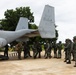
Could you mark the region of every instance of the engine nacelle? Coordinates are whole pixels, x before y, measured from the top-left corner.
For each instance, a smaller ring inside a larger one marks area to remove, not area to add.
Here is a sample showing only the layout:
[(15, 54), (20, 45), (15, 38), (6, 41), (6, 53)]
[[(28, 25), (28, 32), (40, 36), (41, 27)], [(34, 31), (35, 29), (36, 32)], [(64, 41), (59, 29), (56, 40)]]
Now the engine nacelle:
[(1, 38), (0, 39), (0, 47), (2, 47), (6, 45), (7, 43), (7, 41), (5, 39)]

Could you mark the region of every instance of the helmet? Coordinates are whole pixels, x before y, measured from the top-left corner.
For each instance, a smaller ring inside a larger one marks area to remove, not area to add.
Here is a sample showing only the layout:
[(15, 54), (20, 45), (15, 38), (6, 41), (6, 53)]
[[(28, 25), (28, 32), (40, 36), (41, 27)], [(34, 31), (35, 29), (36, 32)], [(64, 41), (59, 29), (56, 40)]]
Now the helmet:
[(73, 39), (74, 42), (76, 40), (76, 36), (74, 36)]
[(64, 41), (66, 42), (71, 42), (71, 40), (69, 38)]
[(76, 39), (76, 36), (74, 36), (73, 39)]
[(65, 42), (69, 41), (68, 37), (65, 41)]

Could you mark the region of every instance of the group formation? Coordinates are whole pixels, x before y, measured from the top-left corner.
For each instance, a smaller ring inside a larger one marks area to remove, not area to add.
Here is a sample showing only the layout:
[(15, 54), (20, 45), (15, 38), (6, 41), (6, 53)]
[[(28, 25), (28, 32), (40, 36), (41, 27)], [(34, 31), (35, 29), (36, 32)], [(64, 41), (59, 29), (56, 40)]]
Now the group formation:
[[(50, 41), (46, 40), (46, 41), (43, 45), (38, 41), (33, 41), (33, 43), (34, 44), (30, 45), (29, 41), (25, 42), (18, 42), (20, 43), (16, 44), (15, 49), (17, 51), (18, 55), (18, 59), (21, 59), (21, 54), (22, 50), (24, 54), (24, 59), (29, 57), (33, 57), (34, 59), (39, 58), (43, 57), (42, 56), (41, 53), (44, 49), (45, 52), (44, 57), (45, 59), (49, 58), (53, 58), (51, 57), (59, 59), (62, 58), (62, 50), (65, 54), (65, 57), (64, 62), (68, 63), (66, 64), (71, 64), (71, 61), (75, 61), (75, 63), (74, 67), (76, 67), (76, 35), (75, 37), (74, 35), (73, 40), (67, 39), (65, 39), (65, 43), (63, 44), (60, 40), (57, 44), (56, 41)], [(7, 45), (4, 53), (4, 55), (6, 55)], [(33, 55), (31, 55), (30, 50), (31, 49), (33, 53)], [(54, 55), (53, 57), (52, 55), (52, 51)]]
[[(18, 43), (15, 47), (15, 48), (18, 53), (18, 58), (21, 59), (21, 51), (25, 52), (24, 53), (24, 59), (29, 57), (33, 57), (34, 59), (39, 58), (43, 57), (42, 56), (41, 53), (44, 49), (45, 52), (44, 57), (45, 59), (50, 58), (52, 58), (52, 49), (54, 53), (54, 58), (61, 58), (62, 56), (61, 49), (62, 51), (62, 43), (60, 40), (59, 43), (56, 43), (56, 41), (48, 41), (47, 39), (43, 45), (38, 41), (33, 41), (33, 44), (31, 45), (30, 46), (29, 41), (21, 43), (21, 42)], [(30, 50), (31, 49), (33, 53), (33, 56), (31, 55)], [(42, 48), (42, 46), (43, 46), (43, 47)], [(22, 51), (22, 49), (23, 49), (23, 50)]]
[(66, 64), (71, 64), (71, 57), (73, 58), (72, 61), (75, 61), (75, 63), (74, 67), (76, 67), (76, 36), (75, 37), (74, 35), (73, 40), (67, 39), (66, 38), (64, 46), (65, 56), (65, 61), (64, 62), (68, 63)]

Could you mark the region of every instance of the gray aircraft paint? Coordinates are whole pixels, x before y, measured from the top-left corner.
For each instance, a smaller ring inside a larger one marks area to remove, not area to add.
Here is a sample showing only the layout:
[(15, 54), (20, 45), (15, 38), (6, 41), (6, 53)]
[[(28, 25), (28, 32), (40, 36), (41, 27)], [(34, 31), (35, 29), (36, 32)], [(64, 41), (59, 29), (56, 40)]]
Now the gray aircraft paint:
[(46, 4), (41, 18), (41, 20), (39, 25), (39, 29), (38, 27), (41, 37), (44, 38), (55, 38), (55, 18), (54, 11), (54, 7), (47, 5)]

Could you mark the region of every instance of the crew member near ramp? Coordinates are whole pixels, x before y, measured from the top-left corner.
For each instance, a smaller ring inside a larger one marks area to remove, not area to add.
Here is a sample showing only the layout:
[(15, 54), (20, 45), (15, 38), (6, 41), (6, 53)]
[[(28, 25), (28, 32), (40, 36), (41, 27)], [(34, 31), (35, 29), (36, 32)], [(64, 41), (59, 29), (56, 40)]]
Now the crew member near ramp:
[(4, 56), (8, 57), (8, 45), (9, 44), (5, 45)]
[(18, 53), (18, 59), (21, 59), (21, 55), (22, 49), (23, 47), (21, 42), (20, 42), (16, 45), (16, 49)]

